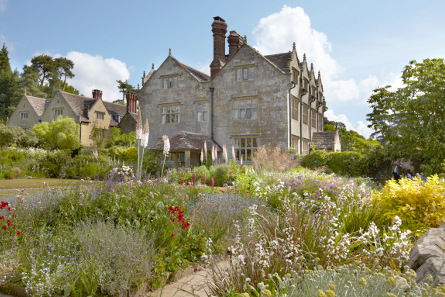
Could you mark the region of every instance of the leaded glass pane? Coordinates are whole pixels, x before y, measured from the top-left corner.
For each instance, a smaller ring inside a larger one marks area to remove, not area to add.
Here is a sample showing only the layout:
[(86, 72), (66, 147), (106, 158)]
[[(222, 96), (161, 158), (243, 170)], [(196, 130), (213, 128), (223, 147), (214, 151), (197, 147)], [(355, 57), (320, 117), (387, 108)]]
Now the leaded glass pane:
[(257, 119), (257, 109), (256, 108), (252, 108), (251, 111), (252, 112), (251, 119)]

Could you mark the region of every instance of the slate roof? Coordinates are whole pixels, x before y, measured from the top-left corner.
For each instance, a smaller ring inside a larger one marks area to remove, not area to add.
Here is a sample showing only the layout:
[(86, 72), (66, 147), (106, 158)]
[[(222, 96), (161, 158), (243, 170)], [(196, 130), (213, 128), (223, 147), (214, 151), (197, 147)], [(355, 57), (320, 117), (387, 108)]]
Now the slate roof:
[(208, 81), (210, 80), (210, 76), (199, 71), (187, 65), (182, 63), (177, 60), (175, 60), (179, 63), (192, 75), (198, 78), (199, 80), (204, 81)]
[(47, 100), (52, 100), (50, 99), (42, 98), (25, 95), (31, 105), (36, 112), (39, 117), (43, 115), (44, 111), (46, 110)]
[(127, 110), (127, 106), (122, 104), (114, 103), (106, 101), (103, 101), (104, 104), (106, 108), (110, 114), (117, 114), (123, 116), (126, 114)]
[(319, 150), (323, 150), (332, 151), (334, 150), (335, 137), (336, 131), (326, 131), (322, 132), (315, 132), (313, 133), (312, 142), (315, 146), (315, 149)]
[(283, 71), (287, 73), (290, 71), (289, 68), (289, 62), (291, 59), (291, 52), (287, 52), (289, 53), (284, 53), (269, 55), (265, 55), (264, 57), (274, 64)]
[(61, 91), (59, 91), (61, 94), (65, 99), (77, 116), (78, 115), (82, 116), (82, 121), (89, 122), (88, 115), (88, 111), (93, 105), (96, 101), (96, 99), (86, 97), (74, 94)]
[[(201, 134), (194, 133), (190, 132), (182, 131), (180, 133), (170, 138), (170, 152), (182, 152), (186, 150), (195, 151), (200, 151), (204, 149), (204, 140), (207, 144), (207, 150), (211, 152), (212, 145), (216, 145), (218, 152), (222, 150), (217, 143), (213, 141), (210, 137), (205, 136)], [(150, 149), (162, 151), (164, 147), (163, 141)]]

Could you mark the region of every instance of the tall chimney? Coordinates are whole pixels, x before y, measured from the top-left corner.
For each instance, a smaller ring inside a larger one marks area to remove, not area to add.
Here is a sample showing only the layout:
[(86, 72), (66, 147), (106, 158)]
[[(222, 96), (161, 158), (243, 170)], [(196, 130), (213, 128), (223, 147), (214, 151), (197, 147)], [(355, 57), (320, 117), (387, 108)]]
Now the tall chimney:
[(238, 49), (242, 46), (244, 42), (242, 37), (235, 31), (230, 31), (230, 33), (228, 37), (229, 51), (229, 59), (235, 54)]
[(127, 94), (126, 92), (127, 107), (127, 111), (132, 113), (136, 113), (137, 109), (137, 95), (134, 93), (128, 92)]
[(213, 20), (212, 26), (214, 49), (214, 59), (210, 65), (211, 71), (211, 78), (213, 78), (225, 64), (225, 35), (227, 31), (227, 25), (224, 19), (218, 16), (214, 18), (214, 22)]
[(97, 89), (94, 89), (92, 92), (93, 99), (102, 99), (102, 91)]

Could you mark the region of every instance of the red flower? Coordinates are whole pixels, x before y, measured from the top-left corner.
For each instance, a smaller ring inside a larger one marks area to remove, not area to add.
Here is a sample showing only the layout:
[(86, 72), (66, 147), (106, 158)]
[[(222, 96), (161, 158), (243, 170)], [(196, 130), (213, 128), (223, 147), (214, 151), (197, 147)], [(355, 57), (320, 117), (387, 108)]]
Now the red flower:
[(17, 235), (20, 235), (21, 233), (21, 231), (19, 229), (17, 232)]
[(174, 233), (172, 233), (171, 236), (173, 237), (177, 234)]
[(12, 224), (10, 220), (8, 220), (7, 223), (8, 226), (12, 226)]
[(16, 215), (14, 214), (13, 213), (12, 218), (16, 218)]
[(183, 228), (186, 229), (191, 225), (187, 222), (183, 222)]
[(220, 192), (225, 193), (224, 191), (220, 189)]
[(4, 216), (0, 216), (0, 220), (4, 220)]
[(5, 231), (7, 228), (6, 226), (2, 226), (2, 227)]
[(12, 210), (11, 209), (11, 207), (8, 207), (8, 211)]

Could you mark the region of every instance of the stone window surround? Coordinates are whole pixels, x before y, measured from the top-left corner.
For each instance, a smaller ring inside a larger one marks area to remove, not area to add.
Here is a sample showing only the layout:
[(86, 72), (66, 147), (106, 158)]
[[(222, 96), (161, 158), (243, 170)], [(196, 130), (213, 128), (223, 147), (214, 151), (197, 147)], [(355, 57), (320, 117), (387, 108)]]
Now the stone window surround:
[(312, 128), (316, 128), (317, 126), (317, 111), (315, 109), (311, 109), (311, 122)]
[(292, 119), (297, 120), (299, 119), (299, 99), (294, 96), (292, 96), (291, 104), (292, 104), (291, 108), (292, 112)]
[(161, 81), (161, 88), (164, 89), (178, 88), (178, 77), (181, 75), (177, 74), (174, 74), (170, 75), (164, 75), (160, 77)]
[[(160, 107), (161, 124), (169, 124), (180, 123), (180, 114), (181, 104), (178, 102), (171, 102), (173, 103), (168, 103), (158, 104), (159, 109)], [(171, 107), (175, 107), (175, 109), (173, 113)], [(170, 106), (170, 109), (166, 109), (169, 108)]]
[(308, 125), (309, 121), (309, 106), (305, 103), (303, 103), (302, 110), (302, 116), (303, 124), (304, 124)]
[[(231, 106), (234, 121), (235, 120), (258, 120), (259, 117), (258, 112), (259, 105), (260, 101), (258, 97), (256, 96), (246, 96), (242, 97), (234, 97), (229, 101), (232, 101)], [(250, 118), (247, 118), (247, 114), (248, 114), (247, 110), (250, 110)], [(241, 112), (241, 110), (244, 110), (244, 117), (242, 117)], [(250, 107), (247, 107), (247, 104), (249, 100), (250, 102)], [(244, 103), (244, 107), (242, 109), (241, 105), (241, 102)], [(253, 101), (254, 103), (255, 101), (255, 107), (254, 105)]]
[(209, 102), (206, 100), (202, 100), (204, 101), (196, 101), (194, 102), (196, 111), (197, 113), (197, 118), (199, 122), (207, 122), (209, 118)]
[(95, 111), (96, 117), (96, 119), (100, 120), (104, 120), (105, 116), (105, 112)]
[(27, 120), (28, 118), (28, 112), (20, 112), (20, 119), (23, 120)]
[(63, 115), (63, 108), (54, 108), (54, 114), (57, 118), (59, 115)]
[(259, 135), (257, 134), (243, 134), (241, 135), (231, 135), (232, 144), (234, 147), (235, 153), (237, 160), (240, 160), (241, 155), (243, 157), (243, 161), (250, 161), (254, 151), (260, 146), (259, 143)]
[(235, 80), (236, 82), (251, 81), (255, 79), (255, 66), (254, 64), (250, 64), (248, 65), (244, 65), (235, 67)]

